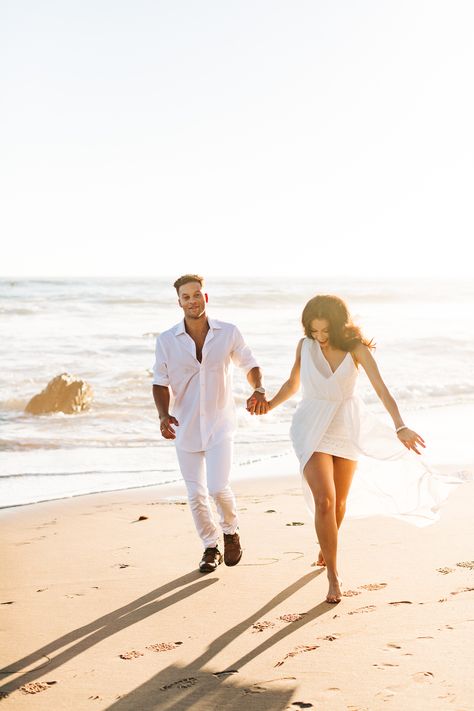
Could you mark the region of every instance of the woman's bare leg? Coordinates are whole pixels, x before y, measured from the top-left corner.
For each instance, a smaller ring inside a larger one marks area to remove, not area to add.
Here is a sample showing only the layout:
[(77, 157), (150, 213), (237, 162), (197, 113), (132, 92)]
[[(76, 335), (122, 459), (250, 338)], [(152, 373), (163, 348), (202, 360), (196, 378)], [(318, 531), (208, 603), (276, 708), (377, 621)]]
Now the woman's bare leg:
[[(349, 460), (341, 457), (333, 456), (333, 475), (336, 493), (336, 518), (337, 528), (339, 529), (345, 514), (347, 498), (349, 493), (350, 488), (357, 465), (357, 461)], [(324, 566), (325, 562), (324, 557), (320, 549), (317, 561), (317, 566)]]
[(336, 516), (336, 490), (334, 478), (333, 456), (324, 453), (314, 452), (304, 469), (304, 474), (312, 493), (315, 504), (315, 526), (318, 539), (327, 569), (329, 588), (326, 600), (332, 603), (340, 602), (341, 592), (339, 584), (337, 568), (337, 540), (338, 532)]
[(334, 476), (334, 480), (336, 491), (336, 518), (338, 529), (339, 529), (345, 514), (348, 495), (357, 466), (357, 461), (334, 456), (333, 458)]

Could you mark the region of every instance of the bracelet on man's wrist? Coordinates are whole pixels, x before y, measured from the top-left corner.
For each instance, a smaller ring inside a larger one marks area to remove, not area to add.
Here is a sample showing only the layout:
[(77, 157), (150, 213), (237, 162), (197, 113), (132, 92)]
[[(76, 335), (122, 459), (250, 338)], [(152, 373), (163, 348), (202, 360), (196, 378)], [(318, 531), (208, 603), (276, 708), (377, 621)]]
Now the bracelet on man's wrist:
[(397, 435), (400, 431), (401, 431), (405, 429), (410, 429), (407, 427), (409, 426), (403, 425), (395, 429)]

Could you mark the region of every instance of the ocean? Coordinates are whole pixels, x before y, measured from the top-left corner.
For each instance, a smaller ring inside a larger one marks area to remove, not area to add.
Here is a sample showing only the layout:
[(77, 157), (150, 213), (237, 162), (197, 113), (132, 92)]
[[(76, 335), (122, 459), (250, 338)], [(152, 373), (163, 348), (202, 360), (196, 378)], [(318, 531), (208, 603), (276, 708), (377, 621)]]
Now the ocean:
[[(161, 438), (151, 391), (155, 336), (182, 319), (171, 278), (69, 279), (1, 279), (0, 284), (0, 506), (5, 507), (89, 493), (168, 483), (180, 480), (173, 445)], [(317, 293), (334, 293), (346, 299), (356, 322), (377, 345), (375, 357), (387, 385), (396, 399), (406, 421), (425, 437), (434, 463), (443, 467), (471, 467), (474, 460), (470, 424), (474, 410), (474, 282), (455, 280), (297, 279), (261, 278), (208, 278), (209, 316), (236, 323), (264, 371), (265, 385), (270, 397), (288, 376), (302, 329), (299, 316), (306, 301)], [(234, 478), (249, 476), (256, 467), (270, 476), (299, 469), (292, 453), (288, 430), (298, 396), (263, 418), (251, 417), (244, 408), (250, 390), (241, 371), (234, 371), (234, 390), (239, 424), (236, 436)], [(65, 371), (90, 383), (95, 393), (91, 410), (77, 415), (30, 416), (23, 412), (27, 402), (55, 376)], [(370, 408), (385, 418), (384, 410), (364, 374), (360, 374), (359, 393)]]

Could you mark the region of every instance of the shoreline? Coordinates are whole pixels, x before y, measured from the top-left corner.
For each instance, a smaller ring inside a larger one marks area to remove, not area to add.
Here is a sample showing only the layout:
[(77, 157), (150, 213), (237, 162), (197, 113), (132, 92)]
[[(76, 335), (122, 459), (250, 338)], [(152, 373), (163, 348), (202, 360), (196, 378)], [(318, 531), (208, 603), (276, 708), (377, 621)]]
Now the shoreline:
[[(81, 450), (67, 450), (67, 457), (60, 451), (48, 450), (46, 455), (30, 452), (24, 462), (5, 450), (0, 453), (0, 469), (8, 474), (0, 478), (0, 500), (9, 502), (0, 508), (0, 513), (13, 507), (29, 505), (47, 501), (60, 500), (98, 493), (167, 486), (167, 483), (140, 481), (133, 481), (132, 477), (139, 478), (143, 472), (159, 471), (160, 453), (162, 458), (163, 477), (173, 477), (173, 482), (180, 482), (180, 475), (174, 451), (169, 447), (163, 457), (158, 448), (148, 446), (144, 448), (123, 448), (119, 450), (106, 448), (85, 448)], [(406, 418), (410, 425), (422, 434), (427, 442), (426, 459), (431, 466), (443, 473), (465, 470), (474, 471), (474, 458), (469, 444), (471, 438), (470, 423), (474, 414), (474, 403), (459, 403), (451, 406), (410, 411)], [(288, 439), (286, 450), (274, 454), (254, 455), (252, 451), (239, 462), (235, 461), (232, 478), (233, 483), (255, 477), (263, 478), (284, 476), (287, 472), (298, 472), (299, 466)], [(67, 487), (73, 488), (72, 480), (77, 476), (77, 486), (88, 486), (80, 477), (90, 475), (89, 468), (104, 473), (104, 488), (98, 489), (92, 479), (93, 491), (60, 492), (56, 495), (54, 482), (63, 476), (68, 478)], [(47, 489), (46, 498), (36, 501), (14, 501), (10, 503), (12, 487), (16, 486), (16, 499), (23, 498), (29, 487), (36, 487), (33, 491), (52, 485), (54, 498), (48, 498), (52, 492)], [(76, 471), (78, 458), (87, 463), (86, 472)], [(110, 478), (116, 476), (120, 484), (110, 486)], [(17, 471), (37, 472), (32, 474), (16, 474)], [(120, 453), (122, 468), (115, 461)], [(48, 482), (48, 472), (52, 473), (52, 481)], [(271, 442), (266, 450), (271, 452)], [(240, 436), (244, 434), (244, 430), (239, 430)], [(238, 442), (237, 446), (246, 447)]]

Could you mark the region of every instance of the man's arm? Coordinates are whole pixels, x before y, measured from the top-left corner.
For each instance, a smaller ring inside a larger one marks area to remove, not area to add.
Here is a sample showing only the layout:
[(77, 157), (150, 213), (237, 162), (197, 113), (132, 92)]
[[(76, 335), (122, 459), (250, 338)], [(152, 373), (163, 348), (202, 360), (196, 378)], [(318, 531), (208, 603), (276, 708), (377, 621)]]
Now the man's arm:
[(177, 419), (173, 416), (169, 414), (170, 394), (168, 386), (153, 384), (153, 396), (160, 421), (160, 429), (162, 436), (166, 439), (176, 439), (175, 429), (170, 425), (174, 424), (179, 427)]
[(246, 344), (238, 328), (234, 325), (233, 346), (231, 356), (234, 363), (246, 372), (247, 379), (254, 391), (250, 398), (247, 401), (247, 410), (252, 414), (265, 414), (268, 410), (268, 405), (264, 393), (255, 392), (255, 389), (262, 387), (262, 373), (258, 365), (249, 348)]

